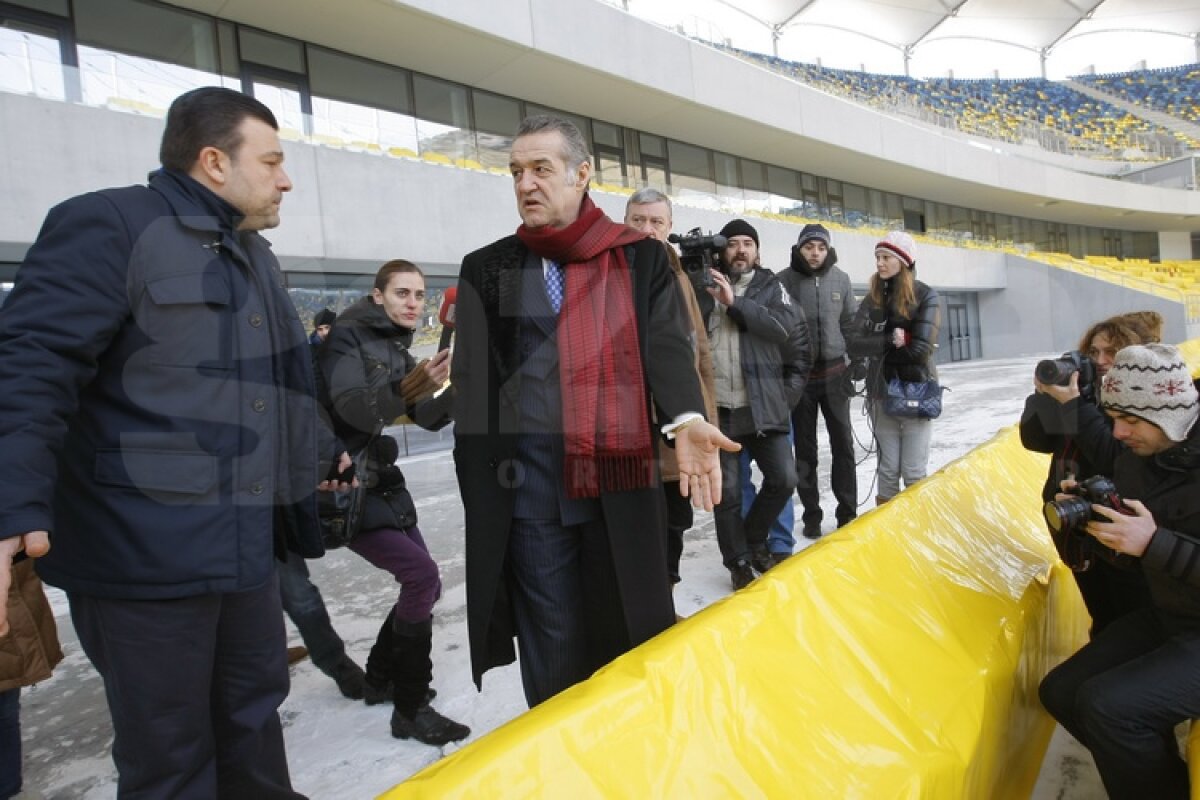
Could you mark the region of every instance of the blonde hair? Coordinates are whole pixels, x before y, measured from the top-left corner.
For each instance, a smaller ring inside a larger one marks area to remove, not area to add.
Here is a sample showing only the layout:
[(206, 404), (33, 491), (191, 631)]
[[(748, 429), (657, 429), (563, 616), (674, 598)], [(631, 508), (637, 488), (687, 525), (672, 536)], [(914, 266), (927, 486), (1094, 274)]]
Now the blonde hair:
[[(901, 270), (892, 278), (891, 309), (904, 319), (909, 319), (911, 311), (916, 308), (915, 279), (912, 269), (901, 261)], [(868, 297), (878, 307), (885, 308), (885, 304), (883, 287), (884, 281), (877, 273), (872, 275), (869, 285)]]

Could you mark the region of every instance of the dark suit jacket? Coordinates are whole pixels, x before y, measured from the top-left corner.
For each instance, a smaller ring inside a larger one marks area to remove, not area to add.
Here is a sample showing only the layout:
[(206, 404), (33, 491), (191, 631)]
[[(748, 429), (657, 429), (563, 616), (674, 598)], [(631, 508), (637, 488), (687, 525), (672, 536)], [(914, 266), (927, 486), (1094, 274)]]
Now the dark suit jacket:
[[(513, 507), (519, 413), (517, 377), (520, 357), (521, 283), (526, 247), (513, 235), (465, 257), (458, 286), (456, 317), (456, 345), (451, 374), (455, 389), (455, 462), (465, 509), (468, 616), (473, 676), (478, 686), (486, 669), (513, 662), (515, 655), (505, 560)], [(626, 247), (626, 259), (630, 265), (641, 355), (646, 377), (646, 404), (657, 408), (657, 419), (668, 420), (686, 411), (705, 411), (678, 285), (669, 268), (664, 247), (649, 238)], [(661, 488), (655, 488), (601, 495), (600, 500), (613, 554), (631, 648), (653, 636), (674, 622), (665, 555), (666, 530)]]

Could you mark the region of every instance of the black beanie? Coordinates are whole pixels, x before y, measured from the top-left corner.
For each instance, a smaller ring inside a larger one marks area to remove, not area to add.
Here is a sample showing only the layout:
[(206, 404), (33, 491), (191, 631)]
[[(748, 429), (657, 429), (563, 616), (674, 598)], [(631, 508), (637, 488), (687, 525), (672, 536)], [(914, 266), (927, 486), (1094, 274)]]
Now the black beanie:
[(748, 236), (754, 241), (756, 248), (760, 246), (758, 234), (755, 228), (743, 219), (736, 219), (726, 224), (721, 230), (720, 235), (728, 239), (734, 236)]
[(314, 329), (323, 325), (333, 325), (336, 319), (336, 314), (328, 308), (324, 308), (313, 316), (313, 325)]

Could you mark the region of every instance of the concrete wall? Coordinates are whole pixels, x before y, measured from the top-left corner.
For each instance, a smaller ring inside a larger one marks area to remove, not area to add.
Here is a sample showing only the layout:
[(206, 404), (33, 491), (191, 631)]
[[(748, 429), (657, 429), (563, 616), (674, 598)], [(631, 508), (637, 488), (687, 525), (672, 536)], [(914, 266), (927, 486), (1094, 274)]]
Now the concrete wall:
[(1164, 341), (1177, 342), (1188, 338), (1185, 310), (1183, 304), (1014, 256), (1005, 256), (1008, 284), (1003, 291), (983, 291), (978, 295), (983, 359), (1059, 352), (1075, 349), (1083, 332), (1094, 322), (1119, 313), (1137, 310), (1155, 310), (1164, 316)]

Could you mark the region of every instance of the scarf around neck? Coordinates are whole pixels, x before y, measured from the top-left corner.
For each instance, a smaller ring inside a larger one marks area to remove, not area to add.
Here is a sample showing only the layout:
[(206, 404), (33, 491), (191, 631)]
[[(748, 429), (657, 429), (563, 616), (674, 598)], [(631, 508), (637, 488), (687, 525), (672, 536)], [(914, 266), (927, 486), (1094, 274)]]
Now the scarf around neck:
[(555, 261), (564, 267), (565, 291), (557, 326), (563, 413), (566, 491), (569, 498), (596, 497), (601, 493), (651, 487), (654, 481), (654, 461), (630, 272), (623, 251), (625, 245), (644, 239), (646, 235), (611, 220), (584, 194), (578, 219), (563, 229), (518, 227), (517, 236), (535, 255)]

